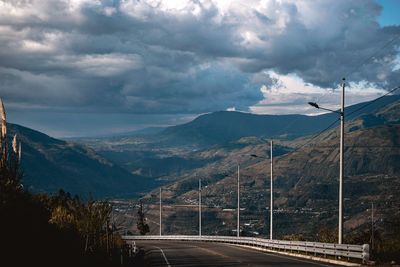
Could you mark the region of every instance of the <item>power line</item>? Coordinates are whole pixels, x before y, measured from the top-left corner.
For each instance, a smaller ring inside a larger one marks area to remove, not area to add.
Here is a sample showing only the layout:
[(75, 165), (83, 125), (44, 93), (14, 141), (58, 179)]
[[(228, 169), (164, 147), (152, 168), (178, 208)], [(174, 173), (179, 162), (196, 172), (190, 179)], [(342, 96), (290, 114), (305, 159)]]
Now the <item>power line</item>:
[(349, 116), (362, 109), (370, 105), (378, 100), (379, 100), (388, 95), (399, 89), (400, 89), (400, 86), (396, 86), (385, 94), (369, 102), (368, 102), (364, 105), (351, 112), (345, 116)]
[[(344, 147), (348, 149), (357, 148), (400, 148), (400, 145), (353, 145), (351, 146), (346, 146)], [(311, 147), (315, 148), (338, 148), (338, 146), (328, 145), (316, 145)]]
[(340, 118), (338, 118), (327, 127), (321, 131), (317, 134), (315, 135), (308, 141), (302, 145), (296, 148), (295, 150), (291, 151), (291, 153), (292, 153), (296, 152), (310, 143), (315, 139), (319, 137), (321, 135), (326, 131), (328, 130), (340, 120)]
[(315, 135), (305, 143), (302, 145), (296, 148), (292, 151), (290, 151), (290, 153), (294, 153), (301, 149), (302, 148), (306, 146), (321, 135), (326, 131), (328, 130), (340, 120), (340, 118), (337, 118), (336, 120), (332, 122), (332, 123), (317, 134)]
[[(371, 55), (364, 60), (360, 64), (349, 71), (344, 77), (348, 77), (358, 69), (365, 65), (368, 62), (376, 56), (383, 50), (396, 41), (400, 38), (400, 34), (398, 34), (382, 46), (375, 49)], [(299, 117), (298, 117), (288, 123), (285, 127), (281, 128), (275, 135), (278, 136), (281, 134), (292, 125), (296, 122), (298, 121)], [(386, 94), (372, 101), (368, 104), (346, 115), (348, 116), (369, 105), (373, 102), (391, 93), (395, 90), (391, 90)], [(395, 89), (399, 89), (400, 87), (398, 87)], [(327, 92), (323, 93), (326, 94), (326, 93)]]
[[(400, 34), (397, 35), (387, 42), (381, 47), (377, 48), (371, 55), (364, 60), (360, 64), (349, 71), (344, 77), (348, 77), (357, 70), (363, 66), (376, 56), (383, 50), (400, 38)], [(370, 105), (380, 99), (392, 93), (398, 89), (400, 88), (400, 86), (397, 86), (383, 95), (369, 102), (357, 109), (348, 114), (345, 116), (349, 116), (362, 109)], [(329, 129), (340, 119), (338, 117), (338, 119), (311, 139), (309, 141), (293, 151), (294, 152), (298, 150), (307, 145), (313, 140)]]
[[(394, 92), (399, 89), (400, 89), (400, 86), (396, 86), (383, 95), (367, 103), (346, 115), (347, 116), (349, 116), (372, 104), (386, 96)], [(299, 147), (292, 151), (290, 152), (296, 152), (300, 149), (304, 147), (310, 143), (315, 139), (318, 137), (323, 133), (331, 128), (335, 123), (341, 119), (339, 118), (338, 118), (327, 127), (321, 131), (313, 137), (308, 141)]]
[(357, 70), (363, 66), (372, 59), (380, 53), (380, 52), (393, 43), (398, 39), (400, 38), (400, 34), (397, 35), (387, 42), (381, 47), (377, 48), (374, 52), (357, 66), (350, 70), (345, 76), (346, 77), (348, 77)]

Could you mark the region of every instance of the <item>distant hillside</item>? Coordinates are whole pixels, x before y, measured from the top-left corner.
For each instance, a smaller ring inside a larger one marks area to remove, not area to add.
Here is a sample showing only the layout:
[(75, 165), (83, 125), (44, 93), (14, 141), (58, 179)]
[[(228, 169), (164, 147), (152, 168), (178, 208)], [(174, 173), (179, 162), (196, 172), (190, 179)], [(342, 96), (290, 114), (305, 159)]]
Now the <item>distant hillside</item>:
[[(258, 144), (264, 144), (268, 138), (283, 139), (287, 141), (284, 145), (292, 146), (302, 142), (302, 140), (292, 141), (297, 137), (306, 137), (307, 135), (316, 133), (325, 128), (338, 118), (338, 113), (329, 113), (317, 116), (291, 115), (258, 115), (245, 113), (220, 111), (200, 116), (191, 122), (176, 126), (169, 127), (158, 133), (144, 134), (142, 135), (106, 138), (94, 138), (77, 140), (77, 142), (90, 146), (103, 156), (110, 159), (131, 172), (151, 178), (159, 178), (165, 180), (174, 180), (178, 177), (184, 176), (186, 172), (191, 173), (193, 169), (202, 167), (218, 160), (221, 156), (212, 154), (220, 151), (223, 155), (229, 154), (235, 159), (234, 153), (239, 148), (248, 147), (249, 143)], [(400, 96), (388, 96), (370, 104), (370, 102), (357, 104), (346, 108), (346, 121), (348, 122), (355, 118), (363, 118), (363, 125), (353, 125), (353, 130), (366, 126), (372, 126), (383, 122), (377, 116), (377, 111), (399, 101)], [(205, 159), (198, 156), (200, 150), (208, 150), (210, 155)], [(356, 112), (360, 107), (367, 104), (368, 106)], [(233, 153), (227, 151), (228, 147)]]
[[(326, 127), (336, 119), (338, 115), (334, 113), (330, 113), (317, 116), (293, 115), (258, 115), (254, 114), (237, 112), (220, 111), (196, 117), (196, 119), (188, 123), (176, 126), (169, 127), (159, 134), (159, 139), (165, 143), (180, 144), (198, 144), (203, 146), (227, 143), (247, 136), (266, 137), (284, 137), (293, 138), (308, 135), (317, 132)], [(360, 111), (353, 112), (366, 103), (354, 105), (346, 108), (345, 112), (350, 115), (345, 119), (349, 120), (367, 113), (373, 113), (377, 110), (387, 105), (400, 99), (400, 96), (388, 96)]]
[[(376, 215), (376, 227), (385, 238), (390, 237), (391, 226), (387, 224), (394, 218), (399, 216), (400, 195), (398, 193), (400, 189), (400, 100), (383, 106), (370, 112), (364, 113), (346, 124), (345, 147), (345, 236), (349, 239), (349, 233), (366, 233), (370, 228), (370, 208), (372, 201), (379, 212)], [(267, 142), (251, 142), (247, 141), (235, 148), (220, 146), (198, 152), (199, 158), (206, 159), (212, 157), (218, 157), (216, 161), (186, 173), (164, 188), (166, 201), (172, 204), (194, 204), (198, 196), (198, 178), (200, 177), (205, 187), (202, 192), (207, 220), (204, 231), (217, 231), (223, 233), (235, 228), (235, 220), (230, 214), (221, 212), (223, 208), (236, 208), (236, 172), (237, 164), (241, 165), (241, 205), (244, 209), (242, 217), (243, 224), (250, 224), (246, 230), (267, 234), (268, 221), (269, 181), (270, 173), (269, 146)], [(339, 145), (339, 132), (337, 128), (326, 132), (301, 149), (293, 152), (287, 151), (288, 147), (295, 147), (307, 141), (309, 136), (290, 141), (277, 142), (274, 152), (275, 156), (274, 173), (276, 221), (275, 229), (277, 237), (300, 232), (308, 236), (315, 236), (317, 230), (326, 225), (335, 226), (337, 221)], [(179, 216), (171, 212), (169, 219), (170, 228), (166, 230), (180, 232), (185, 230), (185, 220), (180, 220), (184, 216), (192, 216), (187, 211), (181, 210)], [(155, 203), (157, 195), (156, 191), (147, 195), (148, 203)], [(260, 155), (254, 159), (251, 154)], [(221, 220), (227, 223), (221, 226)]]
[(91, 193), (94, 197), (117, 196), (132, 196), (149, 189), (153, 186), (153, 181), (131, 173), (100, 156), (90, 148), (84, 146), (55, 139), (37, 131), (28, 128), (13, 124), (9, 124), (8, 128), (12, 136), (15, 132), (22, 143), (23, 156), (22, 154), (22, 165), (24, 173), (23, 185), (31, 190), (37, 192), (55, 192), (62, 188), (63, 190), (86, 197)]
[(130, 135), (139, 136), (153, 135), (161, 133), (165, 128), (166, 127), (149, 127), (134, 131), (129, 134), (128, 133), (124, 134), (123, 133), (120, 135), (126, 136)]

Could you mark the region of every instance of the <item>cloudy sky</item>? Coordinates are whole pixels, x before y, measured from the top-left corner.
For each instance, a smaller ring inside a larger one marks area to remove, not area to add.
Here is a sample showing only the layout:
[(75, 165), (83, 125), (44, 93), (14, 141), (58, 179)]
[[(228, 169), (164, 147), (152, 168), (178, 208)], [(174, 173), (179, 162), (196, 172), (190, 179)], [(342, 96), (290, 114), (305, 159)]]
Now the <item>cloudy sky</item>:
[(5, 101), (10, 121), (40, 130), (57, 137), (100, 135), (128, 131), (150, 126), (161, 126), (179, 124), (192, 119), (199, 114), (220, 110), (235, 110), (267, 114), (283, 114), (294, 113), (311, 114), (316, 111), (306, 105), (307, 101), (316, 101), (334, 109), (339, 103), (339, 84), (343, 76), (348, 80), (347, 105), (376, 98), (400, 83), (400, 0), (264, 0), (260, 1), (208, 0), (102, 0), (0, 0), (0, 96)]

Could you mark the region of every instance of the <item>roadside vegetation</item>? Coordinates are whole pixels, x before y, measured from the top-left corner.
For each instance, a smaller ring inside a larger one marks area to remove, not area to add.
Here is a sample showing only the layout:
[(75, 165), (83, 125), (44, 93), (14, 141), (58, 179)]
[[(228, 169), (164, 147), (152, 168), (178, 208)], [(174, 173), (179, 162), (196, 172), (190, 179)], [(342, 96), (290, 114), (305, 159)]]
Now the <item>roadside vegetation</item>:
[(124, 245), (118, 234), (115, 233), (115, 228), (110, 220), (111, 206), (106, 202), (90, 200), (83, 201), (77, 196), (73, 196), (63, 191), (59, 191), (57, 195), (33, 194), (25, 190), (21, 182), (23, 175), (20, 165), (22, 149), (16, 135), (12, 139), (7, 136), (6, 114), (2, 103), (0, 100), (1, 131), (0, 136), (0, 212), (1, 262), (6, 263), (11, 266), (120, 266), (124, 259), (121, 255)]

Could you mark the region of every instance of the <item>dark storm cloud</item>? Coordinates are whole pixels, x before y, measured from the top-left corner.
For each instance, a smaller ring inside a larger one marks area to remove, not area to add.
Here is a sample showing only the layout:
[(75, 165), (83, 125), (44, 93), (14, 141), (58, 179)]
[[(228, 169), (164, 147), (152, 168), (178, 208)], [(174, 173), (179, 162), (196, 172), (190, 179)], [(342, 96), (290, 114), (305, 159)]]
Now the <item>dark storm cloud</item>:
[(33, 109), (61, 109), (65, 111), (80, 109), (87, 112), (106, 111), (133, 113), (198, 113), (233, 107), (245, 110), (264, 98), (259, 90), (263, 84), (276, 83), (276, 79), (258, 79), (259, 74), (269, 70), (282, 75), (295, 74), (305, 82), (322, 87), (332, 87), (339, 82), (342, 76), (351, 72), (351, 79), (355, 82), (363, 81), (385, 87), (399, 83), (398, 56), (399, 42), (394, 42), (367, 64), (358, 69), (359, 64), (378, 48), (400, 33), (400, 27), (380, 27), (377, 20), (382, 8), (372, 1), (267, 1), (232, 1), (229, 5), (216, 1), (176, 1), (142, 1), (131, 0), (111, 1), (0, 1), (0, 95), (15, 107), (29, 107)]
[[(276, 34), (266, 31), (259, 33), (257, 37), (264, 41), (265, 47), (271, 48), (260, 51), (248, 60), (241, 64), (242, 69), (249, 72), (257, 72), (265, 69), (269, 69), (281, 74), (295, 73), (305, 81), (321, 87), (331, 87), (346, 75), (351, 74), (350, 79), (356, 82), (364, 80), (374, 83), (379, 86), (384, 86), (390, 83), (399, 83), (398, 76), (399, 72), (393, 71), (396, 56), (399, 52), (399, 42), (394, 42), (384, 48), (384, 52), (378, 50), (400, 33), (400, 27), (391, 27), (381, 28), (375, 18), (380, 13), (380, 7), (369, 1), (333, 1), (330, 5), (325, 1), (313, 1), (312, 6), (314, 12), (307, 14), (300, 3), (298, 7), (294, 3), (283, 7), (283, 12), (289, 17), (281, 34)], [(376, 52), (375, 57), (365, 65), (361, 66), (364, 60)]]

